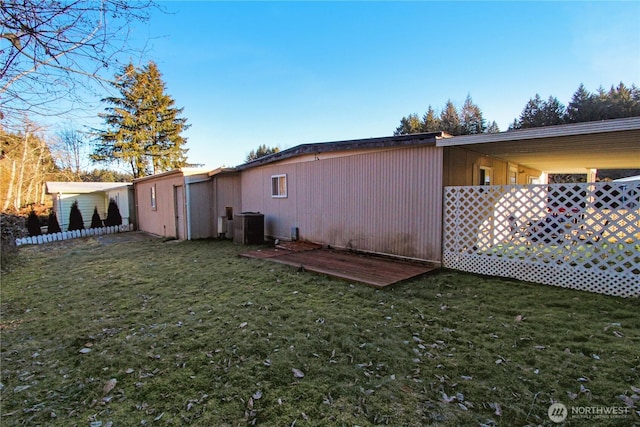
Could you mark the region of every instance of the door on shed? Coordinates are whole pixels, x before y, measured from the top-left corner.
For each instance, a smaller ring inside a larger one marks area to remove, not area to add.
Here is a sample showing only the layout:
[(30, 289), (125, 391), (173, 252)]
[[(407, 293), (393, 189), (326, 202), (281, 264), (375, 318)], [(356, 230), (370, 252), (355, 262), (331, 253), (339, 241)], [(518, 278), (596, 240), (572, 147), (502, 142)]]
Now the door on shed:
[(181, 240), (185, 239), (184, 208), (185, 210), (184, 195), (184, 188), (181, 184), (180, 186), (174, 186), (174, 207), (176, 226), (176, 239)]

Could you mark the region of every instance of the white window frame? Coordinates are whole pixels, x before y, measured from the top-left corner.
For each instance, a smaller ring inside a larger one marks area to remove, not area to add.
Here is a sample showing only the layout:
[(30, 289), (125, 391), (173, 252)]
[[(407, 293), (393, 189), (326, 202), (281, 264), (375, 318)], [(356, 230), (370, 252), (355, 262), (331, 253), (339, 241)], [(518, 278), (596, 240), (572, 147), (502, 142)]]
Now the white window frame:
[(271, 198), (287, 198), (287, 191), (288, 187), (287, 178), (287, 174), (279, 174), (271, 176)]

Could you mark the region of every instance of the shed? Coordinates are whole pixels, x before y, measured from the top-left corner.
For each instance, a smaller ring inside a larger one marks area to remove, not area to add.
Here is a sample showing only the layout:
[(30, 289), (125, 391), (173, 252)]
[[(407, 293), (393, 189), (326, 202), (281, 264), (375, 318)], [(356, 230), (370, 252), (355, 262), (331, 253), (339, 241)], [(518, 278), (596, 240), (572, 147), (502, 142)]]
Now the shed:
[(208, 170), (199, 168), (179, 168), (171, 171), (135, 179), (133, 183), (135, 188), (136, 206), (138, 217), (138, 229), (159, 236), (175, 238), (179, 240), (208, 237), (211, 235), (212, 218), (210, 180)]
[(69, 216), (72, 203), (76, 200), (86, 228), (90, 226), (94, 209), (97, 208), (102, 220), (106, 219), (109, 201), (113, 199), (118, 206), (124, 225), (135, 224), (135, 211), (133, 187), (131, 183), (121, 182), (51, 182), (46, 182), (46, 191), (52, 198), (53, 210), (56, 214), (59, 223), (62, 230), (67, 230), (69, 223)]

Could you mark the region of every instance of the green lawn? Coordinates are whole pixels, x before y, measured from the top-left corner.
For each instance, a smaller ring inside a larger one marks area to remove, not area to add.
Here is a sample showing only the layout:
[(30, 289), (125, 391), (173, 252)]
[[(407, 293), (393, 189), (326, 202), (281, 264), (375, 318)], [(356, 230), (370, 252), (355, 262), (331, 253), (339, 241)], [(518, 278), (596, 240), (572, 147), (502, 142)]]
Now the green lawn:
[[(2, 275), (1, 304), (1, 425), (118, 426), (244, 426), (249, 425), (294, 426), (554, 425), (546, 415), (551, 402), (560, 401), (568, 407), (629, 407), (625, 419), (597, 419), (597, 425), (629, 425), (640, 422), (640, 329), (640, 301), (624, 299), (514, 281), (443, 271), (381, 290), (344, 282), (269, 262), (236, 257), (248, 248), (218, 241), (166, 242), (157, 239), (109, 244), (90, 238), (35, 247), (23, 247), (11, 272)], [(594, 421), (569, 417), (565, 425), (594, 425)]]

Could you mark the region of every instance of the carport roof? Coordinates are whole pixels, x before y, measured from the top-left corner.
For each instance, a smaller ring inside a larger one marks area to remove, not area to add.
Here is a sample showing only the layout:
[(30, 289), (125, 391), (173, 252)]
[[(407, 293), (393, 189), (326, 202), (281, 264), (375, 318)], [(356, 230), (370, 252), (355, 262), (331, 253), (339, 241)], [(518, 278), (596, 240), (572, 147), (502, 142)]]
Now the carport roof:
[(97, 192), (104, 192), (124, 187), (128, 187), (132, 185), (131, 183), (123, 182), (60, 182), (48, 181), (46, 184), (46, 190), (47, 194), (56, 194), (60, 193), (65, 194), (83, 194)]
[(526, 129), (498, 133), (461, 136), (437, 140), (436, 145), (442, 147), (459, 146), (478, 153), (516, 163), (528, 167), (550, 173), (585, 173), (587, 169), (627, 169), (640, 168), (640, 117), (627, 118)]

